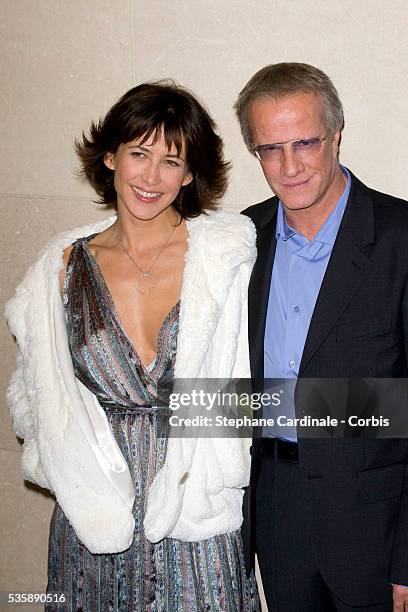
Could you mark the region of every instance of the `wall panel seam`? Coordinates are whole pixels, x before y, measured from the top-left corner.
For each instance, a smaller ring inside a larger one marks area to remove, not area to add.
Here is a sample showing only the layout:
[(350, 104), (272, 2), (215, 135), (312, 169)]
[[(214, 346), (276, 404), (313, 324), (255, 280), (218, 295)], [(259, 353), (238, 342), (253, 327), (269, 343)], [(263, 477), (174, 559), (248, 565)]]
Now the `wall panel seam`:
[[(52, 194), (14, 193), (0, 192), (0, 197), (12, 199), (30, 199), (34, 200), (43, 199), (49, 199), (65, 201), (80, 201), (88, 203), (92, 203), (92, 196), (88, 197), (89, 198), (78, 196), (64, 196)], [(105, 210), (105, 209), (101, 207), (101, 210)], [(97, 206), (97, 204), (94, 205)]]
[(131, 6), (131, 19), (132, 31), (131, 35), (132, 45), (132, 86), (134, 87), (136, 84), (136, 69), (135, 46), (135, 0), (130, 0)]

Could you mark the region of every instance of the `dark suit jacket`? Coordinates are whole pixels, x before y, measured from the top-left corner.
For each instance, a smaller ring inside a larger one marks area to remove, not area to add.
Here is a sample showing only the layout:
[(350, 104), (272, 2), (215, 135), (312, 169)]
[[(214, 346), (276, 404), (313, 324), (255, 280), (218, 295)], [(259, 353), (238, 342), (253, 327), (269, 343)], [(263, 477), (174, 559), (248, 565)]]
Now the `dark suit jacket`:
[[(302, 377), (318, 378), (357, 377), (407, 377), (408, 331), (408, 203), (368, 188), (352, 175), (350, 195), (313, 313), (300, 366), (298, 387)], [(299, 439), (299, 460), (306, 492), (305, 513), (309, 516), (318, 566), (326, 582), (335, 595), (351, 605), (369, 605), (389, 599), (389, 582), (408, 585), (408, 439)], [(249, 293), (249, 337), (252, 375), (261, 385), (264, 375), (264, 335), (270, 283), (276, 245), (275, 230), (278, 199), (272, 198), (243, 211), (253, 220), (257, 230), (258, 256), (251, 279)], [(252, 565), (254, 552), (253, 523), (255, 519), (254, 492), (261, 459), (261, 446), (258, 438), (253, 441), (251, 483), (246, 497), (243, 532), (248, 564)], [(353, 415), (353, 394), (349, 393), (347, 411)]]

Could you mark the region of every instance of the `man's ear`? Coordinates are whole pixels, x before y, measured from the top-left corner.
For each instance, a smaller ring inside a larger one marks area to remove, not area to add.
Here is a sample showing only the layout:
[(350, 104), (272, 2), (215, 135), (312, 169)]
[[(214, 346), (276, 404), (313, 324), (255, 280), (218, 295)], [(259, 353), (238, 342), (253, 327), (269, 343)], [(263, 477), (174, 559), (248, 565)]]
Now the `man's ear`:
[(341, 139), (341, 132), (342, 131), (338, 130), (334, 133), (332, 143), (333, 148), (333, 152), (335, 156), (338, 156), (339, 152), (340, 145)]
[(185, 176), (182, 185), (183, 187), (191, 183), (193, 179), (193, 176), (191, 172), (188, 172)]
[(104, 164), (111, 170), (115, 170), (115, 157), (113, 153), (109, 152), (105, 154), (104, 159)]

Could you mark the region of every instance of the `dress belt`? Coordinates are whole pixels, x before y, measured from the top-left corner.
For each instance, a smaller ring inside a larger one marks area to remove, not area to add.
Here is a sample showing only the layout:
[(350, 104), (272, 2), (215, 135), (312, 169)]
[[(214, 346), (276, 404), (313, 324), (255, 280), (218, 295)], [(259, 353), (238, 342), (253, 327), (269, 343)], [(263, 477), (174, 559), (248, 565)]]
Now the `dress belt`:
[(298, 443), (285, 441), (275, 438), (264, 438), (261, 440), (262, 454), (266, 456), (273, 456), (276, 460), (289, 461), (297, 463), (299, 462)]

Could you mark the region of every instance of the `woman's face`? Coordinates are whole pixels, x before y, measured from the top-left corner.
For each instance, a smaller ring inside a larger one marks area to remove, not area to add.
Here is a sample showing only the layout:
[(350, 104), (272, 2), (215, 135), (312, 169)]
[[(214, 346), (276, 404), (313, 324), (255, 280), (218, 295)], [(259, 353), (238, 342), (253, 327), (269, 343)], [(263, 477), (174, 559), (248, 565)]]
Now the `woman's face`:
[(192, 176), (188, 171), (185, 159), (185, 145), (178, 156), (174, 143), (169, 150), (162, 133), (154, 144), (154, 135), (141, 145), (142, 138), (125, 143), (119, 146), (115, 154), (107, 154), (104, 161), (106, 166), (114, 171), (114, 185), (117, 195), (117, 202), (118, 214), (129, 214), (141, 220), (150, 220), (158, 216), (170, 206), (177, 196), (181, 188), (192, 181)]

